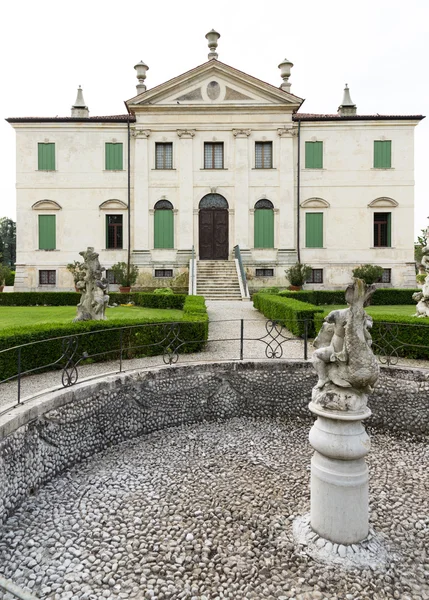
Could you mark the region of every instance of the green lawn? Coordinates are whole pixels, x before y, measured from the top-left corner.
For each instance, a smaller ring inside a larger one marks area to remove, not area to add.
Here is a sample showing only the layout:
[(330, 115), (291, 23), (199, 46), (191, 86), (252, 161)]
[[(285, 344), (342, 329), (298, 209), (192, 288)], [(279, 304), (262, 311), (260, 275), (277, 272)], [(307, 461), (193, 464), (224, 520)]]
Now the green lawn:
[[(0, 329), (46, 323), (70, 323), (75, 318), (77, 311), (76, 306), (70, 306), (46, 307), (42, 306), (34, 307), (12, 307), (6, 306), (0, 308)], [(123, 307), (119, 306), (115, 308), (107, 308), (106, 315), (108, 319), (122, 320), (121, 319), (140, 321), (160, 319), (164, 321), (166, 319), (173, 321), (177, 321), (182, 320), (183, 315), (183, 311), (172, 309), (154, 309), (138, 307), (134, 306), (130, 307)]]
[[(383, 305), (381, 306), (370, 306), (365, 309), (370, 315), (375, 315), (382, 314), (389, 315), (412, 316), (416, 313), (416, 305)], [(348, 307), (345, 305), (324, 305), (319, 307), (324, 310), (324, 314), (326, 315), (333, 310), (341, 309)]]

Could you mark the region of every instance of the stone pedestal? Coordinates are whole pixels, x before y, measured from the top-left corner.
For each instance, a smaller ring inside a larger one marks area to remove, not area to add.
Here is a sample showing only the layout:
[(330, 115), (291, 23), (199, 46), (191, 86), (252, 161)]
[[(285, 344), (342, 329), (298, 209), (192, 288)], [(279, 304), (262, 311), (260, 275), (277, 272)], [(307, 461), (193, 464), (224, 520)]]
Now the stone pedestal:
[(311, 528), (320, 536), (334, 543), (346, 545), (359, 543), (366, 538), (369, 532), (368, 511), (368, 470), (364, 457), (369, 453), (370, 441), (361, 421), (370, 416), (371, 411), (366, 407), (359, 411), (342, 411), (326, 410), (311, 401), (309, 409), (318, 417), (310, 432), (309, 439), (315, 453), (311, 462)]

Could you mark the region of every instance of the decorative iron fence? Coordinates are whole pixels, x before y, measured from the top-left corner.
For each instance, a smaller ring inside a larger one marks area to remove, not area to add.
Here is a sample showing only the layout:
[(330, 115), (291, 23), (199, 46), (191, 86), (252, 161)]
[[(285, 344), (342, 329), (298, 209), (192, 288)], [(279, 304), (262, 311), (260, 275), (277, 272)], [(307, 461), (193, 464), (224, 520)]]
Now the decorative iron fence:
[[(60, 370), (58, 388), (72, 386), (87, 373), (85, 369), (94, 363), (109, 361), (108, 369), (98, 369), (97, 374), (120, 373), (126, 370), (163, 365), (175, 365), (180, 359), (180, 363), (189, 363), (224, 360), (234, 361), (251, 360), (294, 359), (307, 360), (312, 351), (308, 334), (313, 328), (312, 322), (304, 320), (299, 323), (298, 330), (304, 333), (298, 337), (289, 331), (286, 324), (270, 320), (264, 323), (259, 320), (232, 319), (210, 322), (210, 335), (208, 339), (190, 339), (184, 334), (183, 323), (179, 322), (150, 324), (110, 328), (32, 342), (0, 351), (0, 384), (16, 382), (17, 386), (14, 396), (18, 405), (23, 401), (22, 384), (27, 376), (41, 372)], [(415, 328), (419, 325), (374, 322), (373, 333), (373, 349), (381, 364), (392, 366), (398, 365), (417, 366), (407, 358), (429, 360), (429, 345), (410, 343), (405, 340), (419, 339), (415, 329), (408, 332), (407, 327)], [(418, 367), (428, 367), (429, 363), (418, 362)], [(150, 361), (132, 361), (127, 359), (147, 359), (153, 357)], [(0, 385), (0, 401), (2, 398), (2, 385)], [(33, 386), (31, 396), (35, 395)]]

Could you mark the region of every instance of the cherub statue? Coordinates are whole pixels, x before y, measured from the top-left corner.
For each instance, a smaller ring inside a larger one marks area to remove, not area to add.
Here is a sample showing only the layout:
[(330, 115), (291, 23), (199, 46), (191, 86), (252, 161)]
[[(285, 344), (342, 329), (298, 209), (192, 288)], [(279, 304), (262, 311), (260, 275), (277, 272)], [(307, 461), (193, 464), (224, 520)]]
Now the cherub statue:
[(413, 294), (412, 297), (417, 303), (415, 317), (429, 317), (429, 246), (425, 246), (422, 250), (422, 254), (421, 267), (424, 273), (426, 271), (426, 277), (423, 283), (422, 290)]
[(99, 254), (95, 252), (93, 247), (88, 247), (86, 251), (79, 252), (84, 259), (82, 267), (85, 273), (83, 277), (77, 282), (76, 286), (81, 292), (81, 299), (77, 307), (77, 315), (74, 321), (93, 320), (105, 320), (105, 309), (108, 304), (109, 296), (107, 295), (108, 283), (106, 279), (102, 277), (102, 268), (98, 259)]
[(366, 394), (371, 391), (379, 373), (379, 367), (371, 349), (372, 339), (369, 330), (372, 326), (372, 318), (365, 312), (364, 307), (375, 290), (375, 286), (368, 286), (361, 280), (355, 279), (353, 284), (346, 289), (346, 300), (350, 308), (332, 311), (325, 319), (321, 329), (314, 342), (316, 348), (312, 360), (319, 379), (313, 390), (312, 398), (313, 402), (327, 408), (338, 410), (358, 410), (366, 405)]

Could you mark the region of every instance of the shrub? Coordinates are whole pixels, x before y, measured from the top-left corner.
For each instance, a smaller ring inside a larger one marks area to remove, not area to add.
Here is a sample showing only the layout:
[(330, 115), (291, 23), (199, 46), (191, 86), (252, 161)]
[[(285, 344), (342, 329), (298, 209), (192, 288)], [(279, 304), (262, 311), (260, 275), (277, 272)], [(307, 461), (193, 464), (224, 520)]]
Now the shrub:
[(8, 286), (12, 286), (14, 285), (15, 275), (15, 271), (10, 271), (10, 273), (5, 279), (5, 285)]
[(285, 271), (286, 276), (292, 286), (300, 287), (308, 280), (311, 274), (312, 270), (310, 266), (297, 262), (286, 270)]
[(274, 294), (278, 294), (279, 292), (279, 288), (277, 287), (265, 287), (267, 288), (262, 288), (258, 289), (256, 293)]
[(11, 271), (9, 267), (0, 263), (0, 286), (5, 285), (5, 281), (10, 277), (11, 273)]
[(353, 269), (353, 277), (361, 279), (367, 284), (369, 285), (374, 283), (380, 281), (383, 274), (383, 267), (376, 265), (366, 264), (360, 266)]
[(83, 280), (86, 274), (86, 270), (83, 267), (84, 262), (76, 261), (72, 262), (74, 263), (68, 263), (66, 266), (67, 270), (72, 274), (73, 279), (75, 286), (79, 280)]
[[(285, 290), (278, 293), (280, 297), (285, 297), (292, 298), (318, 306), (321, 305), (346, 305), (345, 296), (345, 292), (340, 290), (306, 290), (294, 291)], [(378, 288), (371, 298), (371, 305), (415, 305), (415, 301), (412, 300), (412, 294), (419, 290), (413, 289)]]
[(34, 325), (26, 328), (13, 328), (0, 331), (0, 350), (10, 350), (0, 354), (0, 381), (17, 374), (17, 351), (12, 347), (33, 342), (39, 343), (21, 348), (21, 357), (22, 371), (39, 368), (41, 372), (49, 369), (48, 365), (58, 360), (63, 353), (63, 339), (51, 339), (60, 337), (78, 335), (78, 356), (85, 352), (90, 356), (90, 360), (98, 362), (119, 359), (121, 344), (124, 358), (151, 356), (162, 354), (166, 348), (181, 353), (197, 352), (203, 348), (208, 336), (208, 318), (203, 297), (184, 296), (183, 306), (184, 312), (183, 320), (177, 322), (175, 335), (170, 335), (170, 320), (149, 319), (139, 325), (134, 321), (120, 321), (112, 319), (108, 321), (87, 321), (75, 323)]
[(116, 281), (118, 281), (121, 287), (128, 287), (133, 286), (136, 282), (138, 275), (138, 266), (130, 264), (128, 269), (128, 263), (124, 262), (119, 262), (112, 265), (111, 270), (113, 271)]
[(297, 336), (302, 336), (305, 332), (305, 325), (304, 321), (307, 321), (307, 334), (310, 338), (315, 334), (314, 323), (314, 315), (318, 313), (323, 313), (323, 310), (307, 303), (285, 297), (259, 293), (253, 296), (253, 304), (264, 316), (272, 320), (279, 322)]
[(167, 287), (163, 288), (158, 288), (153, 291), (154, 294), (172, 294), (174, 293), (172, 289), (170, 287)]

